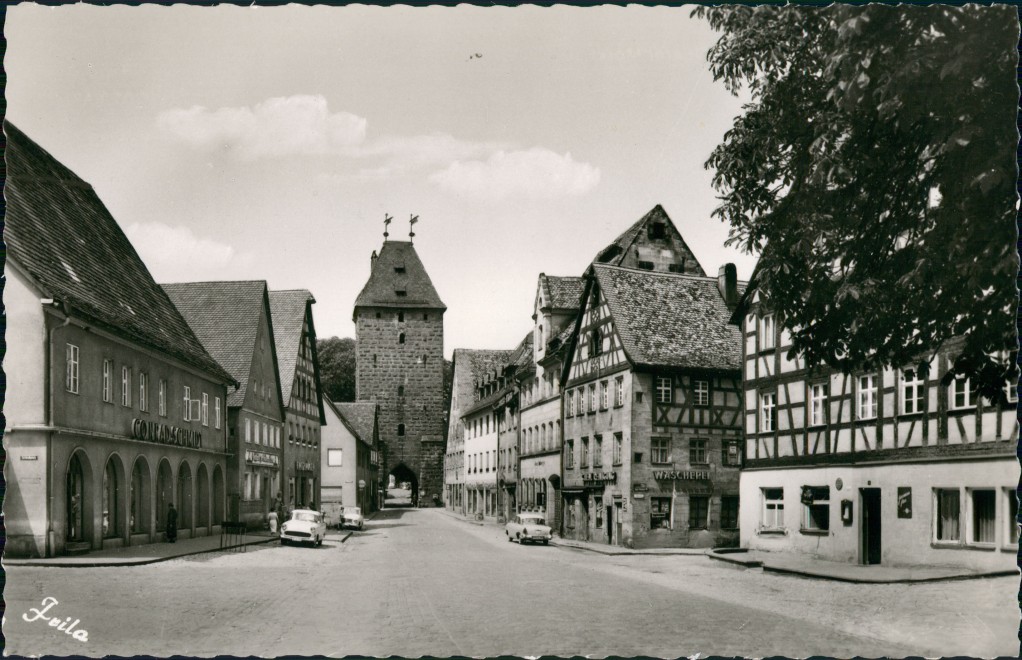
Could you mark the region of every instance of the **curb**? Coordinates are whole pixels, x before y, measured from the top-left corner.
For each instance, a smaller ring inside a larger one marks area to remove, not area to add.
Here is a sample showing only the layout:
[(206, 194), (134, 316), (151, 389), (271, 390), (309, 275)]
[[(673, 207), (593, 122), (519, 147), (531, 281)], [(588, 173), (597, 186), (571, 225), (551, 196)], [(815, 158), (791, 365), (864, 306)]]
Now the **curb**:
[(3, 559), (4, 566), (23, 566), (39, 568), (96, 568), (142, 566), (168, 561), (180, 558), (213, 552), (227, 551), (252, 545), (259, 545), (278, 541), (279, 537), (269, 537), (263, 540), (227, 546), (187, 552), (170, 556), (108, 562), (38, 562), (31, 560)]
[(687, 549), (678, 549), (678, 552), (653, 552), (642, 550), (632, 550), (628, 551), (616, 550), (606, 550), (596, 547), (590, 547), (561, 542), (559, 539), (553, 538), (550, 542), (551, 545), (558, 547), (596, 553), (607, 556), (661, 556), (666, 557), (689, 556), (703, 556), (708, 554), (706, 550), (696, 549), (689, 549), (697, 551), (683, 551)]

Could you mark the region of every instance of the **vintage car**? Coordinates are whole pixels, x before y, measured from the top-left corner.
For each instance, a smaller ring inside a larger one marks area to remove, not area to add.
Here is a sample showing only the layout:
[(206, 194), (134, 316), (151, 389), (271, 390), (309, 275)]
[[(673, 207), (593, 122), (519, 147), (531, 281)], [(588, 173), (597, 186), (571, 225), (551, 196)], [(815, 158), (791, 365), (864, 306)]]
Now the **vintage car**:
[(341, 527), (347, 526), (350, 527), (354, 527), (360, 530), (363, 528), (364, 520), (360, 507), (346, 506), (343, 511), (341, 519)]
[(551, 536), (551, 528), (545, 524), (543, 513), (531, 512), (523, 512), (511, 518), (504, 528), (509, 542), (516, 541), (520, 544), (527, 542), (542, 542), (545, 546), (549, 543)]
[(281, 544), (286, 545), (292, 543), (310, 543), (316, 546), (321, 545), (326, 533), (326, 526), (322, 512), (305, 509), (295, 509), (291, 514), (291, 518), (282, 525), (280, 537)]

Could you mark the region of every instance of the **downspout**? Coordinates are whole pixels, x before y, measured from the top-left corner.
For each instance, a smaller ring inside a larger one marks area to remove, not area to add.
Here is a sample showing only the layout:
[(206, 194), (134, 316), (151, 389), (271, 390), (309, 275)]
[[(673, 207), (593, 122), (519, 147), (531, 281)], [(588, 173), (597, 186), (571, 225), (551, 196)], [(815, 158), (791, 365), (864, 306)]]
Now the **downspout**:
[[(53, 333), (57, 330), (66, 328), (71, 322), (66, 307), (63, 311), (65, 317), (63, 323), (50, 327), (47, 331), (44, 347), (45, 364), (44, 369), (44, 391), (46, 415), (47, 460), (46, 479), (47, 507), (47, 527), (45, 557), (53, 557), (55, 543), (52, 512), (53, 504), (53, 494), (52, 490), (53, 474), (52, 439), (54, 434), (53, 427), (54, 418), (52, 388), (52, 373), (51, 368), (54, 361), (52, 354), (54, 350), (53, 339)], [(41, 304), (51, 306), (55, 308), (63, 305), (52, 299), (40, 299)]]

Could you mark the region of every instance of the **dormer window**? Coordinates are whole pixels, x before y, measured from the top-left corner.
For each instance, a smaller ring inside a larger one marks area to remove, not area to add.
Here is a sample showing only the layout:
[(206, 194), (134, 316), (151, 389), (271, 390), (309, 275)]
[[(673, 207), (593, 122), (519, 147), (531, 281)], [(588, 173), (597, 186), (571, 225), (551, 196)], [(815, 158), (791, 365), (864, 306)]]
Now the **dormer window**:
[(407, 295), (407, 290), (403, 289), (399, 289), (395, 290), (395, 295), (399, 297), (406, 297)]
[(654, 222), (649, 225), (648, 232), (648, 237), (651, 239), (662, 239), (666, 238), (666, 225), (662, 222)]
[(405, 266), (395, 266), (393, 271), (397, 274), (405, 274), (406, 270)]
[(650, 271), (654, 270), (655, 266), (653, 262), (641, 260), (637, 262), (637, 268)]

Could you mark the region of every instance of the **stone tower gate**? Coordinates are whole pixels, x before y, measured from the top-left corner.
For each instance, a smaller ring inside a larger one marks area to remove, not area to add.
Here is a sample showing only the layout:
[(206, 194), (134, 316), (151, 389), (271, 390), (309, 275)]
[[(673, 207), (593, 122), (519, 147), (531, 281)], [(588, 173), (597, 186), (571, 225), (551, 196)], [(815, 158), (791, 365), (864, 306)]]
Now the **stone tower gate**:
[(385, 241), (379, 255), (373, 254), (369, 280), (356, 300), (354, 311), (356, 330), (356, 400), (376, 402), (379, 406), (379, 427), (383, 450), (380, 463), (388, 472), (413, 473), (413, 500), (421, 493), (421, 505), (432, 504), (432, 495), (442, 496), (444, 451), (443, 392), (443, 317), (446, 307), (437, 294), (411, 242)]

